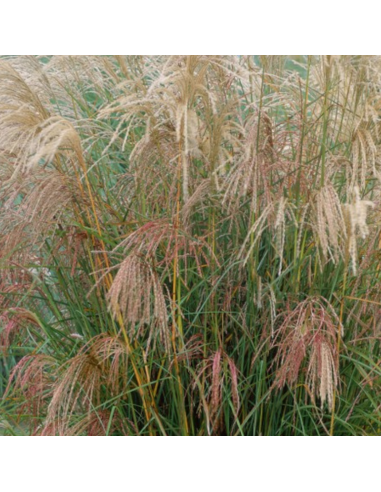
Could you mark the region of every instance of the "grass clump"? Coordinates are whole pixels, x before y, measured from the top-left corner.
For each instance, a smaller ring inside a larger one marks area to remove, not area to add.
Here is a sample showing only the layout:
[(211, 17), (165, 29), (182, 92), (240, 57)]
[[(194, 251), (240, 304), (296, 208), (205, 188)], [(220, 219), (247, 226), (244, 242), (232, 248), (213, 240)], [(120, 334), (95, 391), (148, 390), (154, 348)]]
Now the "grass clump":
[(3, 433), (41, 435), (145, 435), (157, 436), (260, 435), (377, 435), (380, 428), (380, 339), (381, 301), (379, 286), (381, 148), (380, 144), (381, 60), (377, 55), (233, 56), (13, 55), (0, 60), (0, 396), (0, 423)]

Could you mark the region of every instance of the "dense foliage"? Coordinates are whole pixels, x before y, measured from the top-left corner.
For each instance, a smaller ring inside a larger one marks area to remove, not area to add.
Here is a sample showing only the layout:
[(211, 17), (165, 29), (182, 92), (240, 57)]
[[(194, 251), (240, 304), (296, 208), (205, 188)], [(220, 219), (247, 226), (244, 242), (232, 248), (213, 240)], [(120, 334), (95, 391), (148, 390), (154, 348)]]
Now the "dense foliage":
[(380, 280), (381, 57), (373, 55), (238, 56), (8, 55), (0, 61), (0, 423), (4, 434), (53, 435), (277, 435), (378, 435), (381, 422), (380, 366), (381, 308)]

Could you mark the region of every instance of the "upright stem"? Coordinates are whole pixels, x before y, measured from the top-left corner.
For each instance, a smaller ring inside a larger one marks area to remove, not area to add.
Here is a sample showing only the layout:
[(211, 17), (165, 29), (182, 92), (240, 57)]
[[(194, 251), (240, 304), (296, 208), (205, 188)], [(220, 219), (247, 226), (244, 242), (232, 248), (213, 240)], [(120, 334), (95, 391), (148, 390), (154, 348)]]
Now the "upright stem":
[(330, 67), (328, 67), (326, 73), (326, 81), (324, 101), (323, 111), (324, 113), (323, 136), (322, 140), (321, 161), (321, 187), (325, 186), (326, 165), (327, 143), (328, 134), (329, 116), (329, 112), (328, 101), (330, 89)]
[[(340, 312), (340, 325), (338, 328), (337, 351), (337, 367), (339, 373), (340, 363), (340, 353), (342, 342), (342, 330), (344, 314), (345, 301), (346, 297), (345, 295), (347, 280), (347, 264), (346, 266), (344, 275), (343, 290)], [(335, 430), (335, 416), (336, 408), (337, 388), (335, 388), (334, 392), (332, 413), (330, 434), (333, 438)]]
[(182, 164), (183, 166), (182, 157), (182, 146), (180, 140), (179, 149), (179, 156), (177, 177), (178, 183), (177, 195), (176, 214), (174, 226), (175, 228), (175, 256), (173, 270), (173, 280), (172, 303), (172, 343), (174, 354), (174, 365), (178, 382), (180, 402), (182, 409), (182, 417), (186, 435), (189, 435), (189, 429), (185, 407), (184, 396), (179, 367), (177, 355), (177, 347), (176, 343), (178, 326), (182, 326), (182, 323), (177, 323), (181, 316), (178, 305), (178, 280), (179, 258), (179, 240), (178, 242), (180, 222), (181, 198), (181, 190)]

